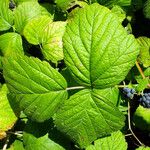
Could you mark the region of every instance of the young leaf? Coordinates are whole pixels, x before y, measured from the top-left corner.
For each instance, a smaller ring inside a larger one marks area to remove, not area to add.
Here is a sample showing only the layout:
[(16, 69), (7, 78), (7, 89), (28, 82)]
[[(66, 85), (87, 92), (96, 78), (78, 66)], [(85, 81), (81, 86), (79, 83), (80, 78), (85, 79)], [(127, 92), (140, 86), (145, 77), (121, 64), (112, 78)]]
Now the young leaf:
[(144, 67), (149, 67), (150, 65), (150, 38), (144, 37), (139, 37), (137, 40), (140, 46), (140, 51), (139, 60), (143, 63)]
[(46, 9), (38, 4), (39, 3), (34, 1), (32, 2), (24, 2), (20, 4), (14, 12), (14, 26), (16, 30), (20, 33), (22, 33), (25, 26), (30, 20), (41, 15), (47, 15), (51, 17), (52, 19), (53, 17), (53, 15), (49, 13)]
[(113, 133), (112, 132), (111, 136), (110, 136), (96, 140), (94, 143), (94, 145), (91, 145), (86, 148), (86, 150), (127, 150), (127, 144), (125, 140), (125, 135), (124, 137), (120, 131), (118, 131)]
[[(15, 4), (19, 5), (20, 3), (30, 1), (31, 3), (31, 0), (19, 0), (14, 0)], [(39, 2), (38, 1), (38, 0), (32, 0), (33, 1)]]
[(64, 148), (57, 143), (56, 143), (52, 140), (50, 139), (48, 135), (49, 127), (51, 126), (49, 122), (39, 123), (37, 123), (29, 121), (26, 126), (23, 136), (25, 148), (27, 150), (65, 150)]
[(47, 60), (52, 60), (50, 61), (57, 62), (58, 60), (62, 60), (64, 57), (63, 52), (63, 48), (62, 37), (65, 31), (66, 22), (58, 21), (59, 22), (54, 22), (48, 25), (45, 30), (43, 37), (42, 50), (42, 52), (44, 56)]
[(23, 54), (24, 52), (23, 53), (22, 39), (20, 35), (16, 33), (12, 33), (11, 32), (3, 34), (0, 36), (0, 48), (1, 52), (3, 55), (4, 56), (8, 56), (13, 54), (17, 55), (15, 54)]
[(57, 22), (52, 22), (52, 20), (47, 16), (41, 16), (34, 19), (27, 24), (24, 29), (24, 35), (28, 41), (30, 43), (36, 45), (40, 44), (41, 46), (42, 52), (45, 58), (45, 59), (50, 60), (53, 62), (57, 62), (58, 60), (62, 60), (63, 58), (62, 40), (62, 36), (63, 36), (65, 30), (66, 22), (59, 21)]
[(13, 14), (11, 10), (9, 10), (9, 0), (0, 0), (0, 31), (8, 30), (8, 29), (12, 27), (13, 23), (13, 18), (14, 20), (13, 15)]
[(123, 80), (131, 68), (134, 64), (139, 51), (139, 45), (135, 39), (132, 35), (128, 35), (126, 31), (122, 26), (119, 21), (113, 13), (107, 8), (95, 3), (80, 10), (78, 14), (69, 22), (66, 28), (66, 31), (63, 38), (64, 52), (65, 61), (68, 67), (78, 82), (83, 85), (90, 86), (98, 88), (104, 88), (113, 86), (117, 84)]
[(6, 135), (6, 133), (5, 132), (13, 127), (17, 119), (17, 118), (12, 109), (7, 98), (8, 89), (7, 89), (6, 85), (3, 85), (0, 91), (0, 139), (3, 139)]
[(124, 124), (124, 117), (120, 111), (112, 104), (110, 100), (104, 97), (106, 93), (102, 92), (98, 92), (101, 90), (90, 90), (86, 89), (79, 92), (70, 97), (70, 99), (66, 101), (61, 109), (57, 112), (55, 118), (54, 116), (56, 126), (59, 130), (65, 133), (70, 136), (71, 139), (78, 143), (81, 148), (85, 148), (87, 146), (93, 141), (100, 137), (107, 135), (114, 131), (118, 130), (122, 128)]
[(21, 56), (17, 55), (16, 57), (5, 58), (3, 62), (4, 70), (4, 76), (11, 94), (16, 95), (16, 100), (20, 107), (28, 117), (34, 120), (41, 122), (50, 118), (51, 118), (63, 102), (67, 97), (66, 87), (67, 87), (65, 79), (54, 69), (46, 62), (43, 61), (43, 62), (36, 58), (30, 58), (25, 56)]

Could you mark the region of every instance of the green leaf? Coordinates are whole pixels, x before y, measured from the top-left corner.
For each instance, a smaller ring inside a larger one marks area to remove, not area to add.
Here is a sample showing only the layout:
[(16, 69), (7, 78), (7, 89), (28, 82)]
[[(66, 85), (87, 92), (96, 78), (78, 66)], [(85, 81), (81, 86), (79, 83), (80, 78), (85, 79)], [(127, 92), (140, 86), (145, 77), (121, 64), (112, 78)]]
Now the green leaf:
[(139, 60), (143, 63), (144, 67), (149, 67), (150, 65), (150, 38), (144, 37), (139, 37), (137, 40), (140, 46), (140, 51)]
[(145, 108), (142, 106), (140, 104), (138, 108), (137, 108), (135, 113), (134, 114), (133, 119), (135, 126), (141, 130), (143, 130), (150, 131), (150, 109), (149, 108)]
[(14, 33), (9, 32), (9, 33), (2, 34), (0, 37), (0, 48), (1, 52), (3, 55), (4, 56), (8, 56), (13, 54), (17, 55), (15, 54), (23, 54), (24, 52), (23, 53), (22, 39), (20, 35), (16, 33), (12, 32)]
[(42, 52), (44, 56), (47, 60), (51, 60), (53, 62), (57, 62), (58, 60), (62, 60), (64, 57), (63, 52), (63, 48), (62, 37), (65, 31), (66, 22), (58, 21), (59, 22), (54, 22), (48, 25), (45, 30), (43, 37), (42, 50)]
[(61, 76), (61, 74), (50, 66), (47, 62), (43, 61), (43, 62), (36, 58), (21, 56), (17, 55), (16, 57), (5, 58), (3, 62), (4, 73), (4, 77), (6, 81), (11, 94), (16, 96), (16, 100), (20, 107), (29, 118), (37, 121), (41, 122), (50, 118), (51, 118), (67, 97), (67, 91), (65, 90), (67, 86), (66, 83), (65, 79)]
[(143, 9), (145, 17), (149, 19), (150, 19), (150, 0), (147, 0), (144, 5), (144, 9)]
[(66, 31), (63, 38), (64, 54), (66, 64), (71, 71), (77, 81), (81, 84), (86, 86), (90, 86), (98, 88), (104, 88), (108, 87), (113, 86), (121, 82), (125, 77), (131, 68), (134, 64), (139, 51), (139, 46), (133, 35), (128, 35), (124, 28), (122, 26), (119, 21), (116, 17), (114, 13), (113, 13), (107, 8), (95, 3), (80, 10), (78, 14), (69, 22), (66, 28)]
[(123, 21), (126, 17), (126, 13), (125, 12), (120, 6), (117, 5), (113, 6), (114, 7), (110, 10), (115, 14), (116, 14), (116, 15), (118, 18), (120, 22), (124, 22)]
[(6, 135), (6, 133), (5, 132), (13, 127), (17, 119), (17, 118), (12, 109), (7, 98), (7, 95), (8, 91), (6, 85), (4, 84), (0, 90), (0, 139), (4, 138)]
[(135, 150), (150, 150), (150, 147), (148, 147), (140, 146), (140, 147)]
[(41, 16), (40, 16), (33, 19), (29, 22), (27, 24), (24, 29), (23, 34), (29, 43), (36, 45), (41, 44), (43, 42), (42, 38), (45, 31), (46, 26), (48, 26), (48, 24), (52, 22), (52, 18), (46, 15), (44, 16), (45, 15)]
[(25, 150), (23, 144), (24, 143), (20, 140), (16, 140), (11, 144), (10, 148), (6, 149), (9, 150)]
[(123, 135), (122, 134), (120, 131), (118, 131), (113, 133), (112, 132), (111, 136), (110, 136), (96, 140), (94, 143), (94, 145), (91, 145), (86, 148), (86, 150), (127, 150), (127, 144), (125, 140), (125, 136)]
[(84, 148), (90, 144), (90, 143), (98, 138), (109, 134), (114, 131), (116, 131), (122, 128), (124, 124), (124, 117), (121, 112), (119, 112), (118, 108), (114, 106), (114, 105), (110, 100), (105, 98), (105, 94), (99, 90), (93, 90), (85, 89), (87, 90), (82, 90), (79, 92), (70, 97), (70, 99), (65, 102), (63, 107), (61, 107), (54, 118), (55, 120), (56, 127), (61, 131), (67, 134), (73, 140), (82, 148)]
[(52, 19), (53, 17), (53, 15), (49, 13), (46, 9), (38, 4), (39, 3), (34, 1), (32, 2), (24, 2), (19, 5), (14, 12), (14, 26), (17, 32), (21, 33), (22, 34), (24, 28), (27, 23), (31, 20), (36, 17), (39, 17), (41, 15), (47, 15), (51, 17)]
[(45, 58), (45, 59), (50, 60), (53, 62), (57, 62), (58, 60), (62, 60), (63, 58), (62, 40), (62, 36), (63, 36), (65, 30), (66, 22), (58, 21), (53, 23), (49, 16), (41, 16), (39, 17), (34, 19), (27, 24), (24, 29), (24, 35), (28, 41), (30, 43), (36, 45), (40, 44), (41, 46), (42, 52)]
[(125, 6), (130, 6), (131, 4), (131, 0), (88, 0), (94, 3), (97, 2), (102, 5), (104, 5), (108, 7), (113, 7), (114, 5)]
[(141, 92), (146, 88), (147, 88), (147, 86), (149, 83), (149, 79), (147, 78), (143, 79), (139, 79), (137, 80), (138, 82), (138, 86), (136, 87), (136, 91)]
[(13, 14), (11, 10), (9, 10), (9, 0), (0, 0), (0, 31), (8, 30), (8, 29), (12, 27), (13, 23), (13, 18), (14, 20), (13, 15)]
[(60, 8), (65, 11), (70, 8), (74, 6), (75, 5), (75, 1), (73, 0), (55, 0), (55, 2), (58, 8)]
[(49, 122), (39, 123), (32, 122), (28, 122), (25, 129), (23, 136), (25, 148), (27, 150), (65, 150), (64, 148), (57, 143), (56, 143), (52, 140), (49, 138), (48, 133), (50, 124)]
[(23, 2), (26, 2), (31, 1), (29, 2), (33, 1), (31, 2), (35, 1), (38, 2), (38, 0), (14, 0), (14, 2), (18, 5)]
[(8, 29), (12, 27), (13, 23), (13, 18), (14, 20), (13, 15), (13, 14), (11, 10), (9, 10), (9, 0), (0, 0), (0, 31), (8, 30)]

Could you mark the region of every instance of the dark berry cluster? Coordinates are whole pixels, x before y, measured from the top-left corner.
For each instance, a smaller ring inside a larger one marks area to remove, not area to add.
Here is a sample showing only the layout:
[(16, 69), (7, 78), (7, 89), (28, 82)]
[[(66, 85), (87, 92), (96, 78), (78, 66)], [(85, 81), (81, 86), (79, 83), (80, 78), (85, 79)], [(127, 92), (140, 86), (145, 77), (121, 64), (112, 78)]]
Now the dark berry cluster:
[(150, 108), (150, 92), (148, 93), (144, 93), (140, 99), (139, 100), (140, 104), (144, 107), (146, 108)]
[(125, 87), (124, 89), (123, 87), (123, 92), (127, 98), (132, 99), (133, 99), (134, 95), (136, 92), (134, 89), (129, 88)]

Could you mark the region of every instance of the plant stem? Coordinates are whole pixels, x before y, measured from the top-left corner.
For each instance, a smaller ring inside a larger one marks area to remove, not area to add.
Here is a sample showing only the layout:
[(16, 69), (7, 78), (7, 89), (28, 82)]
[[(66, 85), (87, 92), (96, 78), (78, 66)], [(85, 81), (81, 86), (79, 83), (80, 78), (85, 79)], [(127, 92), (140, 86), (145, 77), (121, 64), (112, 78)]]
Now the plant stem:
[(131, 127), (130, 113), (130, 103), (128, 101), (128, 127), (131, 133), (138, 142), (140, 145), (144, 146), (144, 145), (137, 137), (134, 133)]
[[(138, 62), (136, 60), (136, 66), (142, 77), (144, 80), (146, 78)], [(150, 84), (146, 85), (150, 88)]]
[(136, 60), (136, 64), (135, 62), (137, 68), (141, 75), (144, 80), (146, 78), (138, 62)]
[(75, 87), (70, 87), (66, 88), (67, 91), (71, 90), (80, 89), (84, 89), (86, 87), (82, 86), (77, 86)]
[(6, 139), (5, 143), (2, 150), (6, 150), (9, 142), (9, 139), (10, 135), (8, 135)]

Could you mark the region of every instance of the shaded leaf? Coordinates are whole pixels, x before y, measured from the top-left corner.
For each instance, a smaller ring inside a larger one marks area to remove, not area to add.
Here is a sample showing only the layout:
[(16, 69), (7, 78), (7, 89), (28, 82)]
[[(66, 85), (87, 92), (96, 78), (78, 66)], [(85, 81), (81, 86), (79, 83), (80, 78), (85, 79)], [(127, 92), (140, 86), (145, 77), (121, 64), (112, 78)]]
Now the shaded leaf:
[(50, 122), (38, 123), (32, 122), (30, 121), (28, 122), (23, 135), (25, 148), (27, 150), (51, 150), (49, 149), (56, 150), (65, 150), (64, 148), (57, 143), (56, 143), (48, 137), (48, 133), (50, 125)]

